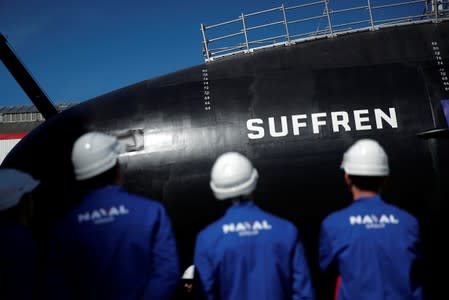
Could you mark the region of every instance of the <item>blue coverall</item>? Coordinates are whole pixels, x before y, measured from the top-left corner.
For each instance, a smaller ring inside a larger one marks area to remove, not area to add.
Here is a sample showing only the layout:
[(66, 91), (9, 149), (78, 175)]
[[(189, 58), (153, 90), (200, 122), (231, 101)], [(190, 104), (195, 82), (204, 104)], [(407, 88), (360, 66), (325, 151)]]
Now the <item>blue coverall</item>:
[(258, 299), (315, 299), (309, 271), (303, 247), (296, 228), (292, 223), (260, 210), (253, 202), (245, 202), (231, 206), (222, 218), (210, 225), (198, 234), (195, 249), (194, 262), (201, 284), (201, 288), (207, 299)]
[(338, 299), (357, 299), (390, 300), (422, 299), (422, 289), (417, 278), (415, 271), (416, 264), (421, 257), (420, 251), (419, 226), (417, 221), (412, 215), (397, 207), (386, 203), (378, 196), (360, 198), (347, 207), (331, 214), (322, 221), (320, 237), (320, 267), (324, 272), (333, 262), (337, 265), (341, 278), (341, 283), (338, 293)]
[(5, 300), (21, 300), (38, 299), (34, 295), (36, 287), (36, 247), (30, 231), (21, 225), (7, 221), (0, 221), (0, 299)]
[(108, 186), (90, 192), (78, 207), (69, 214), (55, 229), (50, 239), (48, 269), (48, 290), (50, 299), (65, 299), (69, 298), (88, 299), (170, 299), (180, 278), (179, 264), (175, 241), (170, 221), (163, 206), (158, 202), (131, 194), (119, 186)]

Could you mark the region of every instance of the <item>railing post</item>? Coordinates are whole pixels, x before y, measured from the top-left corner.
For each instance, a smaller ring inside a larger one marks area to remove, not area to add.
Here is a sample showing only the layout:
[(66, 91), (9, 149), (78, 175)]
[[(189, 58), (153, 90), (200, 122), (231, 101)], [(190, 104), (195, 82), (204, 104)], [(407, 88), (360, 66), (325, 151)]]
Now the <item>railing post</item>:
[(437, 24), (438, 20), (438, 2), (440, 1), (436, 0), (432, 0), (433, 2), (433, 6), (435, 13), (435, 21)]
[(244, 14), (242, 12), (241, 16), (243, 27), (243, 31), (245, 39), (246, 49), (248, 52), (249, 50), (249, 45), (248, 40), (246, 27), (245, 18)]
[(367, 0), (369, 13), (370, 21), (371, 25), (371, 29), (374, 30), (374, 23), (373, 18), (371, 5), (371, 1), (369, 0)]
[(286, 17), (286, 13), (285, 8), (283, 3), (281, 7), (283, 13), (285, 29), (286, 30), (287, 40), (290, 45), (290, 37), (288, 27), (288, 22)]
[(206, 36), (206, 32), (205, 34), (206, 29), (204, 25), (205, 24), (201, 24), (201, 28), (203, 39), (204, 49), (206, 56), (207, 60), (211, 59), (210, 58), (210, 55), (208, 46), (208, 42)]
[(331, 20), (329, 10), (328, 4), (328, 0), (324, 0), (325, 5), (325, 9), (328, 20), (328, 23), (330, 34), (333, 35), (332, 23)]

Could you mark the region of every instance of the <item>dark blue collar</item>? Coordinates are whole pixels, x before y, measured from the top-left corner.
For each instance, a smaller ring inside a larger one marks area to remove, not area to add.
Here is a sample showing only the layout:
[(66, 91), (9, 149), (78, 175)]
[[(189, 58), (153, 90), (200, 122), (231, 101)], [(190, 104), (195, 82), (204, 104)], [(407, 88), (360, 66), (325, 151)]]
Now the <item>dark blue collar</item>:
[(252, 210), (256, 209), (259, 210), (258, 206), (252, 201), (245, 201), (243, 202), (239, 202), (234, 204), (230, 207), (228, 209), (226, 213), (227, 214), (232, 213), (236, 211), (247, 210)]
[(98, 196), (117, 193), (119, 191), (124, 189), (121, 186), (117, 185), (107, 185), (88, 192), (84, 198), (84, 199), (94, 197), (98, 197)]
[(371, 196), (367, 196), (361, 197), (355, 200), (352, 201), (355, 203), (360, 203), (368, 201), (375, 202), (381, 202), (383, 201), (380, 195), (378, 193), (377, 195)]

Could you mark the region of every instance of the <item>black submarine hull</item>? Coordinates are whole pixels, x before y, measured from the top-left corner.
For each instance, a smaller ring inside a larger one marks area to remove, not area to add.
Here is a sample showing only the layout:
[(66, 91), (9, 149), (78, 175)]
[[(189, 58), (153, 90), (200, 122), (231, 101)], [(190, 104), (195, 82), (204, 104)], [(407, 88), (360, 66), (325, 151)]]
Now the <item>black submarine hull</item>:
[[(319, 295), (323, 299), (332, 294), (333, 286), (322, 281), (318, 276), (317, 257), (319, 224), (326, 215), (349, 204), (352, 199), (344, 184), (340, 164), (343, 152), (358, 138), (374, 138), (384, 145), (390, 159), (391, 175), (383, 194), (386, 201), (397, 205), (417, 216), (422, 226), (423, 249), (425, 256), (425, 291), (428, 299), (436, 299), (443, 285), (439, 278), (429, 277), (440, 270), (443, 205), (449, 198), (449, 145), (446, 132), (447, 124), (441, 104), (442, 100), (449, 99), (449, 87), (444, 75), (449, 69), (449, 22), (391, 27), (265, 49), (258, 52), (232, 56), (135, 84), (84, 102), (56, 115), (34, 130), (15, 147), (3, 162), (2, 167), (12, 167), (27, 171), (43, 182), (38, 192), (35, 229), (43, 244), (46, 230), (74, 205), (76, 190), (70, 159), (71, 147), (77, 137), (90, 129), (140, 139), (140, 146), (132, 148), (120, 158), (126, 186), (130, 191), (156, 199), (165, 204), (173, 223), (182, 264), (185, 268), (191, 264), (195, 237), (199, 230), (223, 214), (227, 204), (215, 200), (209, 188), (210, 170), (216, 157), (226, 151), (240, 151), (252, 160), (260, 175), (255, 200), (262, 208), (292, 221), (299, 227)], [(432, 133), (431, 129), (441, 129), (439, 134)]]

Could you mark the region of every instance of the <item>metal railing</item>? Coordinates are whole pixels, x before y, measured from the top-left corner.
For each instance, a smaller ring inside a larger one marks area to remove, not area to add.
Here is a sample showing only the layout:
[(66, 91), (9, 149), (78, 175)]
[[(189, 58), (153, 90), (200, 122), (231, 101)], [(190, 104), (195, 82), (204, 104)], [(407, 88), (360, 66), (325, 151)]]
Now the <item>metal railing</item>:
[(429, 22), (438, 22), (449, 19), (449, 0), (357, 0), (351, 1), (351, 6), (347, 6), (347, 1), (316, 0), (308, 1), (298, 5), (288, 7), (282, 6), (246, 14), (241, 14), (238, 18), (212, 25), (201, 24), (201, 30), (203, 38), (203, 54), (206, 62), (232, 55), (251, 52), (268, 47), (285, 46), (308, 40), (335, 36), (358, 31), (375, 30), (384, 27)]

